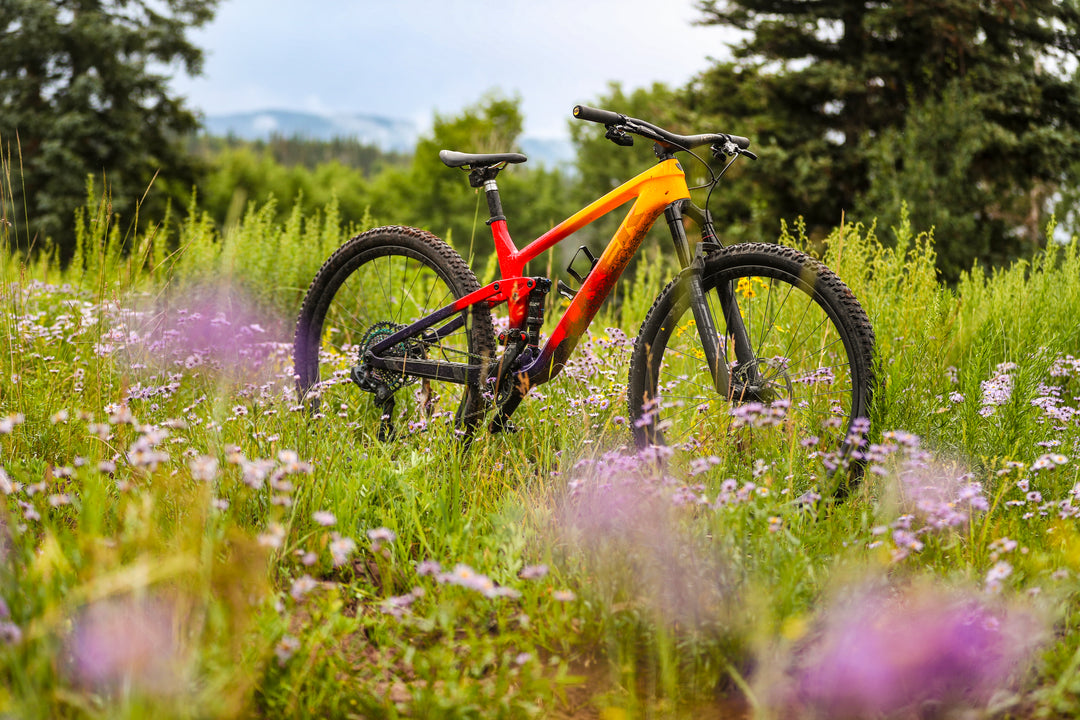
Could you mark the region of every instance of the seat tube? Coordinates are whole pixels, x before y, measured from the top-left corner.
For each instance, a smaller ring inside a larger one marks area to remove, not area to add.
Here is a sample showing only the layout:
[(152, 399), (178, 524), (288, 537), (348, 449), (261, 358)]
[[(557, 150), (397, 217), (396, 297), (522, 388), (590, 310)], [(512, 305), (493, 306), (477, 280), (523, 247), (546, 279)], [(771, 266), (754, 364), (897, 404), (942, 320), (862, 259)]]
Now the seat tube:
[(490, 216), (486, 223), (490, 228), (501, 272), (504, 277), (511, 277), (519, 275), (524, 271), (524, 265), (509, 234), (506, 218), (503, 212), (499, 190), (495, 178), (487, 178), (483, 184)]

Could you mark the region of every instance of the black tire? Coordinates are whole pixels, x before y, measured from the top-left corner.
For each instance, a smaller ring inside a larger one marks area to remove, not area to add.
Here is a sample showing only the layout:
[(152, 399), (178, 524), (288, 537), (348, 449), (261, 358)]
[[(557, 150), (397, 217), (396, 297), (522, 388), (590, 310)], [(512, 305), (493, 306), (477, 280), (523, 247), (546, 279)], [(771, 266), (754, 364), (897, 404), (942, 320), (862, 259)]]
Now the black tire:
[[(379, 426), (384, 406), (377, 405), (374, 393), (362, 391), (349, 377), (358, 360), (358, 347), (376, 324), (404, 326), (480, 288), (474, 274), (455, 250), (431, 233), (408, 227), (381, 227), (359, 234), (342, 245), (322, 266), (305, 295), (296, 327), (294, 342), (294, 367), (301, 401), (313, 410), (342, 416), (368, 432)], [(445, 423), (470, 433), (483, 416), (482, 371), (463, 384), (413, 379), (393, 392), (394, 408), (390, 418), (395, 434)], [(424, 346), (426, 358), (486, 366), (494, 352), (495, 342), (489, 307), (481, 303), (464, 312), (466, 324), (436, 343)]]
[[(742, 398), (717, 393), (708, 371), (683, 278), (671, 282), (656, 300), (645, 319), (633, 350), (629, 375), (628, 402), (637, 446), (667, 445), (687, 462), (712, 454), (720, 455), (725, 444), (755, 453), (770, 445), (789, 449), (798, 442), (814, 448), (828, 465), (857, 469), (848, 433), (865, 431), (873, 384), (874, 333), (866, 314), (846, 285), (821, 263), (794, 249), (770, 244), (738, 244), (713, 252), (705, 261), (702, 284), (717, 326), (724, 325), (717, 287), (731, 282), (761, 372), (772, 398), (791, 402), (788, 408), (767, 401), (751, 408)], [(832, 470), (818, 485), (824, 493), (842, 492), (848, 485)], [(717, 330), (729, 365), (735, 360), (733, 344), (725, 341), (726, 331)]]

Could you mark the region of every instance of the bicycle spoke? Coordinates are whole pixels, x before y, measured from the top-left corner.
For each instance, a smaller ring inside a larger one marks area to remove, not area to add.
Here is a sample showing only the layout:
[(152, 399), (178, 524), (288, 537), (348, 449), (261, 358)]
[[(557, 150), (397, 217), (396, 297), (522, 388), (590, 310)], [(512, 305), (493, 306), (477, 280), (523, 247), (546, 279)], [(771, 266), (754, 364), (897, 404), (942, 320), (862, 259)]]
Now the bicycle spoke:
[[(787, 304), (787, 302), (794, 290), (794, 286), (788, 285), (787, 288), (787, 292), (784, 298), (776, 312), (772, 317), (775, 318), (780, 317)], [(774, 327), (775, 323), (770, 322), (768, 334), (763, 332), (755, 356), (760, 357), (762, 353), (761, 351), (771, 332), (772, 327)], [(770, 288), (769, 298), (771, 299), (772, 293)]]

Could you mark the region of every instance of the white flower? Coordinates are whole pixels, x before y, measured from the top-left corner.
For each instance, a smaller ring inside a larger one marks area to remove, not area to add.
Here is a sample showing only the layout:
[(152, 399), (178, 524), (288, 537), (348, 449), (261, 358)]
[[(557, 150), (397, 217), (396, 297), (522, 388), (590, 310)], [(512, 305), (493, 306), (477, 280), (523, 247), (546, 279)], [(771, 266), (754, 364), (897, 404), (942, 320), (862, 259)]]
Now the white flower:
[(17, 425), (22, 424), (25, 420), (24, 414), (16, 413), (0, 419), (0, 434), (10, 434)]
[(200, 455), (190, 460), (189, 466), (193, 479), (204, 482), (213, 482), (217, 477), (219, 464), (218, 460), (214, 457), (206, 455)]
[(988, 572), (986, 578), (986, 587), (990, 590), (998, 590), (1002, 581), (1012, 573), (1012, 566), (1007, 562), (1003, 560), (996, 563)]
[(317, 511), (313, 514), (313, 518), (316, 523), (322, 526), (328, 527), (336, 524), (336, 517), (331, 512), (325, 511)]
[(335, 532), (329, 547), (333, 560), (334, 567), (338, 567), (345, 564), (356, 548), (356, 543), (352, 538), (339, 536)]

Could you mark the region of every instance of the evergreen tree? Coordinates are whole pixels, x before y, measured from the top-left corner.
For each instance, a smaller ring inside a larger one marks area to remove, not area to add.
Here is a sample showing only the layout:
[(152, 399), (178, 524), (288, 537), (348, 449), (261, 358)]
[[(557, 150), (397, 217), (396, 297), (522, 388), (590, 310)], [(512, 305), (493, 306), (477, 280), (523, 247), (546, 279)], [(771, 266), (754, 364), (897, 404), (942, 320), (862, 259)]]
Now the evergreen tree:
[(202, 52), (187, 39), (187, 31), (210, 21), (218, 0), (4, 0), (0, 5), (0, 148), (14, 169), (12, 178), (3, 178), (5, 200), (14, 202), (6, 211), (20, 229), (18, 236), (32, 238), (39, 246), (48, 239), (65, 259), (73, 249), (73, 210), (85, 200), (87, 176), (104, 177), (111, 189), (113, 207), (131, 212), (157, 172), (166, 180), (179, 180), (187, 189), (195, 178), (193, 162), (185, 151), (183, 137), (197, 127), (196, 117), (168, 89), (168, 70), (179, 68), (193, 75), (201, 70)]
[[(782, 211), (804, 215), (810, 225), (834, 226), (844, 210), (883, 211), (882, 200), (908, 192), (913, 220), (937, 219), (939, 241), (964, 246), (972, 237), (981, 238), (966, 259), (962, 251), (945, 252), (943, 270), (951, 277), (974, 256), (991, 263), (1022, 254), (1038, 243), (1054, 189), (1072, 180), (1080, 157), (1080, 85), (1077, 80), (1075, 57), (1080, 47), (1080, 7), (1068, 0), (924, 0), (918, 3), (865, 0), (701, 0), (702, 23), (730, 25), (746, 33), (734, 49), (736, 59), (751, 68), (752, 87), (766, 99), (772, 119), (762, 139), (781, 149), (762, 168), (784, 188)], [(933, 177), (924, 154), (948, 155), (960, 149), (962, 164), (946, 159), (950, 180), (972, 190), (951, 193), (947, 216), (932, 205), (943, 200), (922, 179)], [(951, 100), (962, 101), (958, 111), (979, 126), (964, 130), (964, 148), (950, 146), (959, 129), (954, 123), (934, 124), (926, 119), (946, 111)], [(910, 112), (917, 112), (920, 120), (907, 122)], [(873, 185), (894, 182), (892, 190)]]

